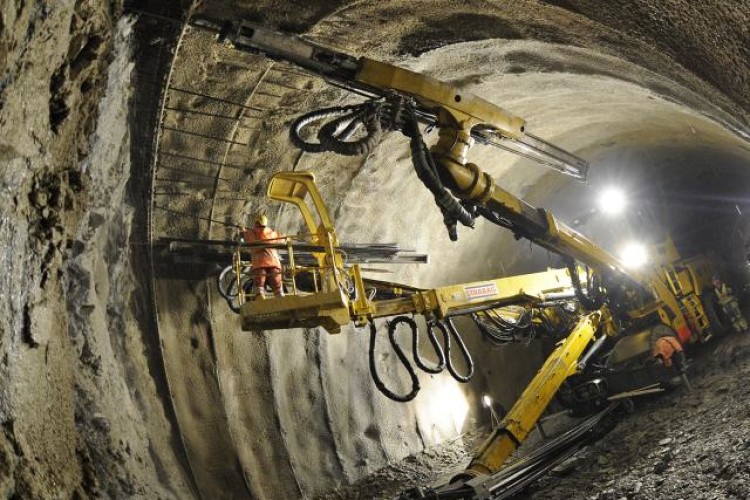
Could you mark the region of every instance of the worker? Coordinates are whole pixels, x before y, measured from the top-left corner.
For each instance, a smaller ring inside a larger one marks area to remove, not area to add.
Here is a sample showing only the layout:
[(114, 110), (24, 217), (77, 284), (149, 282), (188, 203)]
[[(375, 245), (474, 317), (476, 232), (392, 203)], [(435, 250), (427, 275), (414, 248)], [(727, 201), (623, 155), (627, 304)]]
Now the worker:
[(653, 342), (652, 351), (652, 360), (661, 363), (665, 369), (669, 369), (673, 367), (678, 372), (668, 380), (663, 380), (660, 382), (676, 387), (682, 383), (688, 391), (693, 391), (687, 376), (688, 365), (686, 356), (682, 345), (674, 335), (662, 335)]
[(715, 275), (712, 280), (714, 291), (719, 299), (719, 303), (726, 314), (730, 319), (734, 331), (740, 333), (748, 332), (748, 324), (739, 307), (737, 298), (733, 295), (730, 287)]
[(682, 369), (685, 364), (683, 348), (677, 338), (671, 335), (660, 336), (654, 343), (652, 350), (652, 357), (660, 359), (665, 367), (668, 368), (672, 367), (673, 363), (677, 364), (677, 369)]
[[(282, 278), (281, 262), (277, 250), (269, 248), (251, 248), (251, 273), (253, 277), (253, 289), (256, 299), (265, 299), (265, 284), (269, 284), (275, 296), (279, 297), (284, 296)], [(284, 236), (268, 226), (268, 217), (263, 214), (259, 214), (255, 217), (253, 227), (249, 229), (243, 228), (242, 237), (246, 243), (280, 243), (284, 241)]]

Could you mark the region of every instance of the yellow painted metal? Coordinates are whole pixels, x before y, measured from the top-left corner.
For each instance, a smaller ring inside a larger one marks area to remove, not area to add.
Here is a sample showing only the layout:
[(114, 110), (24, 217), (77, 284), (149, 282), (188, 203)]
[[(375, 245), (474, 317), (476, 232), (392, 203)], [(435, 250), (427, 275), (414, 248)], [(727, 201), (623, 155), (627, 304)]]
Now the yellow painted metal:
[(593, 338), (602, 320), (609, 316), (606, 306), (599, 310), (583, 315), (566, 339), (557, 346), (500, 424), (483, 444), (466, 471), (471, 474), (490, 474), (499, 470), (507, 459), (526, 438), (534, 427), (564, 381), (578, 370), (578, 361)]
[(663, 267), (667, 281), (673, 293), (678, 296), (691, 292), (691, 281), (685, 282), (680, 275), (680, 270), (671, 265), (667, 265)]
[(462, 119), (469, 127), (478, 124), (482, 124), (494, 127), (510, 138), (520, 138), (524, 133), (525, 121), (521, 118), (498, 106), (468, 92), (462, 91), (455, 86), (406, 69), (393, 66), (389, 64), (363, 57), (360, 60), (361, 68), (355, 77), (357, 81), (378, 89), (391, 89), (420, 98), (420, 102), (425, 104), (434, 103), (436, 109), (450, 108), (454, 114), (461, 115)]
[[(267, 194), (269, 199), (291, 203), (298, 207), (309, 231), (312, 235), (316, 235), (320, 226), (329, 231), (336, 232), (326, 205), (315, 184), (314, 174), (310, 172), (280, 172), (273, 175), (269, 183)], [(312, 203), (311, 207), (308, 201), (308, 194)]]
[(296, 294), (245, 303), (240, 310), (243, 330), (306, 327), (323, 327), (330, 333), (337, 333), (351, 321), (360, 326), (373, 319), (403, 314), (419, 314), (439, 318), (462, 311), (492, 307), (501, 307), (513, 304), (531, 304), (543, 300), (546, 294), (572, 289), (571, 279), (567, 269), (550, 269), (546, 271), (485, 281), (472, 282), (425, 290), (412, 290), (410, 295), (390, 300), (372, 300), (368, 298), (359, 266), (355, 265), (350, 268), (350, 277), (355, 286), (356, 295), (353, 301), (339, 288), (308, 294)]
[(309, 172), (280, 172), (271, 177), (266, 195), (271, 199), (291, 203), (298, 207), (301, 213), (311, 237), (312, 243), (321, 245), (326, 249), (325, 253), (317, 253), (313, 254), (317, 259), (322, 270), (323, 291), (332, 291), (341, 286), (341, 271), (343, 267), (343, 259), (334, 249), (339, 243), (336, 231), (326, 205), (315, 184), (315, 176)]
[(541, 297), (545, 292), (549, 292), (562, 288), (570, 288), (571, 284), (570, 277), (566, 269), (544, 271), (543, 272), (497, 279), (436, 288), (433, 293), (436, 304), (435, 310), (440, 318), (454, 312), (469, 307), (480, 307), (492, 304), (507, 297), (525, 295)]
[(641, 284), (651, 290), (654, 295), (655, 300), (664, 304), (664, 307), (660, 309), (659, 314), (661, 321), (677, 332), (680, 339), (690, 337), (690, 329), (687, 323), (679, 300), (670, 289), (665, 278), (663, 269), (657, 264), (653, 264), (640, 271), (630, 273)]
[(373, 308), (372, 317), (386, 317), (401, 314), (415, 313), (441, 318), (453, 313), (471, 308), (500, 307), (512, 304), (528, 304), (542, 300), (545, 294), (571, 288), (571, 280), (567, 269), (548, 269), (547, 271), (490, 280), (453, 285), (415, 292), (409, 297), (371, 302)]
[[(558, 221), (551, 213), (535, 208), (495, 184), (491, 176), (482, 171), (478, 166), (466, 162), (468, 152), (472, 145), (464, 120), (465, 116), (460, 113), (453, 113), (447, 102), (439, 115), (439, 139), (431, 150), (438, 166), (450, 175), (455, 185), (454, 194), (464, 199), (472, 200), (500, 213), (504, 217), (514, 222), (519, 228), (521, 236), (525, 236), (544, 248), (585, 263), (596, 272), (615, 271), (629, 278), (653, 293), (654, 300), (663, 304), (663, 308), (657, 311), (660, 319), (676, 331), (683, 338), (690, 335), (690, 330), (683, 314), (681, 304), (667, 285), (658, 262), (642, 270), (625, 269), (619, 259), (571, 228)], [(670, 241), (664, 247), (665, 259), (674, 258), (676, 251)]]
[(350, 311), (347, 298), (339, 289), (331, 292), (321, 292), (313, 294), (299, 295), (289, 295), (282, 297), (251, 301), (247, 302), (240, 307), (242, 329), (248, 331), (271, 329), (324, 327), (329, 333), (339, 333), (342, 327), (350, 322)]
[[(315, 279), (316, 294), (301, 294), (296, 291), (296, 280), (293, 285), (293, 293), (285, 296), (247, 302), (241, 305), (240, 312), (243, 330), (250, 330), (301, 327), (323, 327), (330, 333), (339, 333), (342, 327), (350, 322), (350, 300), (343, 291), (343, 282), (347, 277), (342, 256), (335, 250), (339, 243), (336, 231), (326, 205), (315, 184), (315, 176), (309, 172), (281, 172), (274, 175), (269, 183), (267, 195), (270, 199), (293, 204), (299, 209), (308, 231), (311, 242), (324, 247), (325, 252), (312, 253), (318, 262), (314, 272), (320, 276), (321, 285), (319, 290)], [(293, 257), (293, 246), (289, 238), (287, 241), (292, 275), (296, 273)]]
[(652, 259), (661, 264), (667, 264), (676, 263), (682, 259), (671, 237), (667, 236), (660, 244), (652, 245), (651, 249)]
[(630, 320), (638, 320), (646, 318), (655, 314), (664, 309), (664, 304), (660, 301), (654, 301), (639, 309), (630, 310), (627, 314)]
[[(525, 121), (487, 101), (450, 85), (411, 71), (362, 57), (356, 80), (377, 90), (390, 89), (413, 96), (437, 114), (438, 140), (431, 151), (442, 176), (452, 178), (451, 189), (457, 197), (483, 205), (513, 223), (518, 235), (529, 238), (544, 248), (588, 264), (594, 273), (618, 272), (652, 293), (653, 301), (630, 313), (632, 320), (655, 315), (683, 338), (689, 329), (685, 316), (701, 319), (702, 307), (696, 295), (705, 279), (702, 266), (689, 267), (685, 273), (677, 267), (683, 264), (671, 240), (656, 249), (653, 264), (639, 271), (626, 269), (618, 259), (544, 210), (532, 206), (496, 184), (490, 175), (468, 160), (468, 153), (473, 144), (471, 129), (478, 125), (494, 128), (507, 138), (521, 138), (524, 134)], [(269, 189), (269, 197), (298, 204), (310, 231), (326, 249), (319, 266), (330, 275), (321, 293), (242, 305), (243, 326), (261, 325), (298, 326), (305, 324), (321, 326), (333, 332), (351, 320), (360, 323), (373, 318), (408, 313), (416, 313), (438, 317), (469, 309), (539, 301), (553, 279), (570, 287), (570, 278), (565, 271), (549, 271), (538, 276), (522, 276), (414, 291), (409, 296), (383, 301), (371, 301), (367, 298), (360, 270), (357, 266), (349, 272), (358, 294), (353, 302), (341, 290), (341, 257), (334, 252), (337, 241), (331, 220), (314, 185), (313, 174), (286, 173), (275, 176)], [(485, 443), (468, 469), (471, 474), (495, 473), (527, 436), (565, 379), (577, 371), (578, 361), (598, 330), (610, 336), (617, 333), (617, 327), (605, 305), (599, 310), (581, 315), (574, 329), (554, 350), (499, 427)], [(632, 355), (636, 355), (649, 345), (650, 332), (646, 331), (633, 337)], [(310, 194), (315, 211), (301, 202)], [(313, 219), (316, 212), (324, 215), (320, 225)], [(681, 302), (680, 297), (692, 297)]]
[(582, 261), (595, 269), (611, 269), (627, 275), (627, 271), (618, 259), (576, 231), (560, 222), (551, 214), (532, 207), (508, 191), (495, 184), (492, 177), (473, 164), (466, 164), (466, 157), (472, 141), (464, 140), (468, 131), (457, 127), (462, 127), (455, 118), (445, 114), (441, 115), (444, 121), (436, 145), (431, 148), (439, 167), (447, 171), (455, 182), (457, 195), (463, 198), (479, 202), (494, 210), (502, 210), (503, 215), (508, 214), (517, 217), (520, 221), (536, 225), (537, 233), (533, 235), (535, 243), (550, 250)]
[(372, 302), (368, 297), (364, 285), (359, 264), (354, 264), (351, 269), (351, 275), (355, 285), (356, 296), (355, 300), (351, 303), (352, 314), (354, 321), (357, 325), (363, 325), (368, 322), (368, 317), (372, 317), (373, 313), (375, 312), (375, 308)]
[(684, 260), (684, 265), (691, 277), (692, 284), (694, 291), (697, 295), (701, 295), (708, 288), (712, 288), (712, 276), (717, 273), (712, 262), (716, 261), (708, 255), (701, 255)]
[[(561, 269), (499, 279), (455, 285), (428, 290), (413, 291), (411, 295), (391, 300), (373, 301), (368, 298), (359, 266), (354, 264), (347, 272), (341, 257), (335, 250), (338, 240), (329, 212), (315, 184), (314, 174), (307, 172), (284, 172), (273, 175), (268, 188), (268, 198), (297, 206), (315, 243), (325, 247), (325, 253), (315, 254), (323, 283), (321, 291), (311, 294), (302, 294), (294, 293), (287, 296), (245, 303), (240, 310), (244, 330), (303, 327), (322, 327), (331, 333), (337, 333), (351, 321), (358, 325), (363, 325), (373, 318), (415, 313), (440, 318), (458, 310), (522, 303), (526, 304), (543, 299), (543, 294), (572, 287), (567, 269)], [(352, 301), (343, 291), (342, 280), (349, 278), (354, 284), (356, 295)]]
[(242, 273), (243, 265), (241, 253), (240, 251), (233, 251), (233, 260), (232, 264), (235, 275), (235, 284), (237, 288), (238, 298), (238, 303), (240, 306), (246, 302), (246, 296), (242, 281)]
[(692, 319), (696, 336), (705, 340), (710, 328), (710, 324), (702, 303), (699, 297), (693, 293), (683, 298), (682, 301), (688, 314)]
[[(704, 256), (699, 256), (689, 259), (682, 259), (671, 237), (669, 235), (661, 244), (653, 246), (652, 250), (654, 255), (655, 262), (660, 268), (653, 271), (655, 275), (660, 270), (669, 292), (680, 305), (687, 323), (683, 328), (680, 338), (684, 341), (689, 337), (693, 340), (705, 339), (709, 330), (709, 323), (701, 299), (701, 294), (709, 283), (712, 272), (710, 260)], [(666, 322), (679, 333), (680, 325), (670, 319)], [(661, 293), (657, 288), (656, 292), (661, 298)]]
[(611, 366), (623, 365), (637, 358), (642, 357), (644, 353), (650, 352), (652, 346), (651, 342), (652, 338), (652, 328), (648, 328), (624, 337), (618, 341), (617, 347), (606, 362)]

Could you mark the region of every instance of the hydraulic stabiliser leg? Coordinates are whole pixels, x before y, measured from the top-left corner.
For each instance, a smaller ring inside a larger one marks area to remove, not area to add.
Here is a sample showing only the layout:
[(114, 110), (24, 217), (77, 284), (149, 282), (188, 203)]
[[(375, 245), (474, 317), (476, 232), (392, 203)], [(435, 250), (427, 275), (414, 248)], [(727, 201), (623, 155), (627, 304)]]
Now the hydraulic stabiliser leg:
[(605, 307), (583, 316), (567, 338), (558, 345), (501, 423), (483, 444), (465, 472), (455, 479), (459, 479), (497, 472), (530, 433), (563, 382), (578, 370), (578, 361), (594, 336), (605, 312)]

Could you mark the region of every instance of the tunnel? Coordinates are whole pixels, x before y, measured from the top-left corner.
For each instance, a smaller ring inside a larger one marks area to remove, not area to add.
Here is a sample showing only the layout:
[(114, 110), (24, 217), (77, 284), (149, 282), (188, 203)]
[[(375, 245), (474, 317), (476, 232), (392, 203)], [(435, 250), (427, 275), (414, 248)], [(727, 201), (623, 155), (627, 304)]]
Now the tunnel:
[[(349, 324), (336, 334), (319, 327), (246, 331), (217, 289), (217, 275), (228, 264), (204, 251), (206, 242), (230, 242), (262, 212), (285, 235), (306, 231), (298, 209), (265, 196), (270, 179), (279, 172), (312, 172), (342, 242), (353, 245), (389, 244), (430, 256), (427, 263), (365, 265), (365, 275), (425, 289), (565, 268), (565, 259), (486, 220), (458, 229), (458, 241), (451, 241), (435, 201), (414, 172), (407, 138), (391, 131), (367, 154), (356, 156), (304, 152), (289, 142), (290, 123), (315, 109), (358, 103), (358, 96), (292, 64), (238, 49), (193, 22), (200, 16), (231, 22), (246, 21), (346, 53), (379, 60), (452, 84), (526, 119), (527, 130), (589, 162), (585, 183), (510, 152), (475, 144), (468, 156), (502, 188), (547, 211), (615, 256), (632, 242), (656, 246), (669, 237), (682, 255), (710, 254), (743, 307), (747, 307), (750, 245), (750, 4), (728, 0), (610, 0), (447, 1), (443, 0), (281, 1), (17, 0), (0, 5), (0, 140), (3, 282), (0, 292), (0, 494), (8, 498), (395, 498), (404, 489), (445, 481), (464, 466), (495, 416), (487, 408), (511, 409), (555, 344), (543, 338), (496, 346), (471, 325), (458, 324), (476, 369), (469, 383), (459, 383), (447, 373), (419, 375), (422, 389), (413, 401), (399, 404), (383, 396), (371, 379), (368, 330)], [(748, 498), (750, 487), (747, 377), (750, 342), (738, 333), (690, 350), (692, 391), (681, 388), (641, 403), (613, 431), (513, 498)], [(380, 373), (393, 390), (408, 391), (408, 376), (382, 332), (375, 348)], [(613, 187), (624, 193), (627, 203), (621, 215), (604, 214)], [(192, 249), (175, 257), (171, 241)], [(438, 132), (425, 131), (425, 142), (434, 143)]]

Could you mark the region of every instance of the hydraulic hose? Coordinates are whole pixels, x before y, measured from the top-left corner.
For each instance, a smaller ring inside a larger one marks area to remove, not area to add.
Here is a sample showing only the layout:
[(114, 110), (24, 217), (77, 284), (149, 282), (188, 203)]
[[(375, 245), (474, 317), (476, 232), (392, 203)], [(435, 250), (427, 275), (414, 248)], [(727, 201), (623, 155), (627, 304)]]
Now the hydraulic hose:
[(592, 311), (600, 308), (604, 303), (604, 295), (600, 292), (598, 284), (594, 279), (589, 278), (587, 285), (587, 290), (588, 294), (584, 293), (581, 284), (577, 266), (573, 259), (568, 259), (566, 263), (571, 276), (571, 279), (576, 297), (581, 305), (585, 310)]
[[(418, 367), (422, 370), (428, 373), (435, 374), (441, 373), (445, 367), (446, 363), (446, 356), (435, 335), (432, 321), (427, 323), (427, 336), (430, 342), (433, 347), (438, 358), (436, 365), (431, 367), (427, 366), (422, 360), (419, 354), (418, 345), (418, 336), (416, 332), (416, 324), (414, 324), (413, 346), (414, 360)], [(441, 328), (439, 324), (437, 328)]]
[[(330, 151), (347, 156), (356, 156), (369, 153), (380, 141), (382, 137), (382, 131), (378, 108), (371, 106), (372, 110), (365, 108), (353, 116), (345, 115), (329, 122), (318, 131), (318, 138), (325, 151)], [(347, 141), (358, 127), (360, 122), (368, 133), (363, 137), (355, 141)]]
[[(451, 241), (457, 241), (457, 223), (470, 227), (474, 226), (475, 216), (468, 210), (446, 189), (441, 180), (433, 157), (423, 140), (415, 113), (413, 103), (402, 96), (395, 94), (382, 101), (369, 101), (359, 105), (327, 108), (308, 113), (295, 120), (290, 128), (290, 139), (294, 145), (306, 152), (315, 153), (330, 151), (349, 156), (368, 154), (382, 138), (383, 128), (390, 130), (400, 129), (409, 139), (413, 165), (419, 179), (429, 189), (442, 213)], [(320, 127), (317, 136), (319, 143), (310, 142), (302, 138), (302, 131), (311, 124), (332, 119)], [(364, 127), (366, 134), (357, 140), (350, 140), (360, 127)]]
[(461, 336), (457, 331), (453, 323), (452, 319), (449, 317), (445, 319), (448, 329), (454, 338), (463, 356), (467, 366), (467, 375), (460, 375), (455, 369), (452, 362), (450, 354), (450, 338), (445, 330), (445, 325), (441, 322), (437, 323), (444, 326), (440, 329), (443, 331), (445, 342), (446, 364), (449, 372), (456, 381), (463, 383), (467, 383), (472, 377), (474, 373), (474, 362)]
[(370, 322), (369, 364), (371, 375), (376, 386), (380, 392), (390, 399), (397, 402), (407, 402), (413, 400), (416, 396), (420, 389), (419, 381), (415, 371), (409, 362), (404, 352), (395, 340), (395, 328), (389, 327), (389, 335), (391, 343), (398, 358), (409, 374), (411, 381), (411, 391), (404, 395), (400, 395), (390, 390), (378, 375), (375, 358), (375, 349), (377, 330), (374, 322)]
[(297, 118), (292, 124), (290, 128), (290, 139), (293, 144), (300, 149), (306, 152), (314, 153), (318, 153), (326, 151), (325, 146), (319, 143), (314, 143), (306, 141), (300, 136), (303, 129), (311, 124), (322, 120), (340, 115), (349, 111), (345, 108), (337, 107), (335, 108), (328, 108), (314, 111), (303, 115)]
[(484, 311), (480, 311), (469, 315), (483, 334), (492, 342), (501, 345), (521, 341), (519, 340), (529, 341), (533, 336), (533, 311), (527, 312), (520, 316), (516, 322), (508, 321), (491, 309)]
[[(396, 339), (396, 330), (401, 323), (406, 324), (410, 329), (412, 337), (412, 350), (415, 364), (423, 371), (433, 374), (441, 373), (446, 367), (453, 378), (460, 383), (467, 383), (474, 374), (474, 362), (462, 338), (449, 318), (444, 321), (428, 322), (427, 327), (427, 336), (436, 353), (437, 361), (433, 366), (427, 365), (419, 354), (419, 334), (416, 322), (407, 316), (398, 316), (391, 321), (388, 326), (388, 333), (390, 342), (397, 357), (409, 375), (411, 383), (411, 390), (405, 394), (398, 394), (388, 388), (381, 378), (377, 370), (375, 352), (377, 329), (374, 322), (370, 322), (369, 366), (372, 378), (378, 390), (390, 399), (399, 402), (408, 402), (415, 398), (420, 389), (419, 381), (415, 370), (411, 363)], [(467, 367), (467, 373), (463, 375), (458, 373), (454, 366), (450, 355), (452, 335), (463, 356)], [(441, 347), (434, 330), (436, 327), (443, 335), (443, 346)]]
[(479, 314), (473, 314), (471, 317), (482, 333), (493, 342), (501, 345), (518, 341), (517, 334), (521, 332), (521, 329), (516, 327), (508, 326), (497, 320), (500, 318), (494, 318), (488, 314), (482, 314), (491, 324), (493, 326), (490, 326), (480, 319)]
[[(302, 115), (293, 122), (290, 128), (290, 139), (294, 145), (306, 152), (317, 153), (329, 151), (348, 156), (360, 155), (369, 153), (382, 138), (381, 115), (382, 105), (370, 102), (351, 106), (325, 108)], [(307, 127), (315, 123), (331, 120), (321, 126), (317, 135), (318, 143), (310, 142), (302, 138), (302, 131)], [(366, 135), (358, 140), (349, 141), (360, 127), (364, 127)]]
[(403, 133), (409, 137), (412, 161), (418, 177), (433, 195), (436, 203), (443, 214), (445, 224), (448, 229), (451, 241), (457, 241), (456, 222), (469, 227), (474, 227), (474, 218), (469, 211), (464, 208), (457, 199), (452, 196), (443, 185), (437, 174), (437, 168), (431, 154), (423, 140), (416, 118), (410, 112), (410, 117), (403, 126)]

